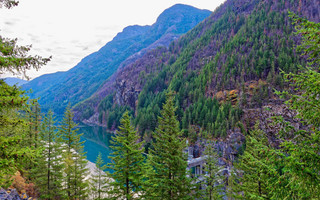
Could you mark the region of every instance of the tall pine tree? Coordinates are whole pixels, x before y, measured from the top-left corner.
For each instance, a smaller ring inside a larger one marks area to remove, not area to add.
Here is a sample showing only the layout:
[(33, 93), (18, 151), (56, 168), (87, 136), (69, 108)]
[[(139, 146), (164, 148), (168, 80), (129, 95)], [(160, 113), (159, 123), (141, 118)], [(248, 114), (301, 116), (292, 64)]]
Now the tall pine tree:
[(144, 158), (142, 154), (144, 152), (144, 148), (142, 148), (142, 144), (138, 142), (140, 138), (134, 128), (131, 124), (130, 118), (128, 112), (125, 112), (121, 120), (120, 119), (121, 124), (115, 136), (116, 137), (112, 137), (112, 148), (114, 152), (110, 155), (111, 162), (108, 167), (114, 172), (109, 175), (114, 181), (110, 183), (110, 196), (114, 199), (140, 199), (137, 195), (142, 189), (142, 179), (144, 171)]
[[(39, 135), (41, 123), (41, 113), (40, 106), (37, 100), (31, 99), (33, 100), (29, 100), (29, 104), (25, 109), (26, 113), (25, 111), (26, 116), (25, 117), (28, 123), (27, 134), (26, 141), (25, 141), (28, 146), (32, 149), (37, 149), (39, 146)], [(35, 163), (31, 160), (30, 160), (24, 164), (27, 172), (25, 175), (30, 179), (33, 179), (35, 174), (31, 172), (31, 173), (29, 172), (36, 168)], [(37, 158), (41, 160), (41, 156)]]
[(65, 112), (64, 117), (61, 123), (59, 133), (62, 142), (64, 147), (63, 150), (63, 157), (65, 166), (64, 173), (65, 173), (64, 180), (64, 188), (65, 194), (67, 199), (86, 199), (87, 195), (88, 183), (86, 179), (85, 179), (88, 174), (88, 170), (86, 167), (87, 162), (86, 159), (85, 154), (83, 151), (83, 142), (80, 141), (81, 134), (78, 134), (77, 124), (73, 120), (73, 114), (71, 110), (69, 105)]
[[(303, 124), (305, 128), (297, 129), (289, 122), (280, 117), (278, 121), (282, 127), (279, 131), (278, 135), (282, 141), (281, 150), (285, 155), (282, 160), (284, 164), (283, 172), (277, 181), (271, 186), (280, 185), (273, 192), (273, 198), (283, 199), (287, 198), (298, 199), (320, 199), (320, 158), (319, 154), (320, 150), (320, 102), (319, 98), (320, 92), (320, 72), (319, 74), (320, 64), (320, 23), (315, 23), (299, 17), (291, 13), (292, 18), (298, 35), (302, 36), (302, 42), (297, 48), (298, 52), (301, 52), (303, 56), (307, 56), (308, 60), (307, 66), (301, 66), (297, 74), (290, 73), (284, 75), (284, 80), (289, 83), (294, 90), (288, 90), (276, 93), (288, 101), (285, 102), (289, 109), (297, 112), (296, 119)], [(288, 180), (286, 183), (282, 180)]]
[[(25, 96), (25, 92), (16, 86), (9, 86), (4, 80), (0, 80), (0, 186), (5, 188), (10, 185), (11, 179), (10, 177), (18, 170), (22, 171), (25, 167), (25, 163), (31, 161), (37, 156), (37, 150), (29, 146), (26, 140), (26, 129), (28, 129), (27, 120), (23, 119), (21, 116), (22, 111), (27, 107), (27, 102), (28, 98)], [(30, 46), (21, 46), (17, 45), (17, 39), (10, 39), (0, 35), (0, 75), (10, 72), (15, 75), (21, 75), (27, 78), (26, 71), (32, 68), (37, 69), (48, 62), (51, 58), (43, 58), (39, 56), (31, 56), (27, 53), (31, 50)], [(12, 0), (0, 0), (0, 8), (11, 8), (18, 5), (18, 1)]]
[(108, 184), (108, 178), (105, 172), (103, 171), (107, 169), (107, 167), (104, 163), (101, 152), (99, 152), (99, 154), (96, 160), (95, 164), (96, 168), (93, 175), (92, 174), (91, 183), (91, 192), (93, 199), (98, 200), (104, 199), (106, 197)]
[(85, 155), (86, 153), (83, 148), (83, 142), (80, 141), (80, 136), (76, 139), (75, 144), (75, 153), (73, 157), (74, 163), (73, 171), (74, 177), (73, 183), (74, 197), (77, 199), (87, 199), (88, 195), (89, 184), (89, 180), (87, 178), (89, 171), (87, 167), (87, 162), (88, 162)]
[(233, 181), (229, 184), (233, 188), (229, 188), (229, 193), (233, 198), (238, 199), (270, 199), (271, 195), (270, 189), (268, 186), (268, 182), (277, 178), (278, 175), (276, 166), (280, 166), (281, 170), (281, 162), (275, 163), (276, 157), (271, 150), (268, 139), (263, 131), (258, 129), (259, 123), (255, 124), (255, 130), (251, 131), (246, 137), (246, 149), (244, 153), (237, 162), (234, 163), (234, 169), (232, 173), (231, 172), (232, 176), (229, 181)]
[(174, 105), (174, 96), (172, 92), (167, 93), (166, 101), (162, 109), (161, 114), (158, 118), (158, 126), (153, 135), (155, 141), (153, 144), (153, 149), (150, 149), (147, 162), (149, 166), (147, 175), (146, 194), (145, 199), (168, 199), (175, 200), (192, 199), (191, 194), (192, 187), (191, 180), (187, 175), (187, 156), (184, 152), (186, 145), (186, 141), (181, 138), (182, 133), (179, 127), (179, 123), (175, 114), (176, 108)]
[(205, 200), (215, 200), (222, 199), (223, 195), (221, 195), (222, 191), (222, 185), (223, 179), (224, 177), (219, 174), (219, 172), (221, 168), (218, 164), (218, 156), (214, 147), (212, 143), (207, 143), (207, 145), (204, 152), (205, 158), (205, 162), (206, 162), (204, 170), (205, 172), (204, 181), (206, 185), (203, 196)]
[(38, 161), (35, 168), (31, 171), (35, 178), (35, 182), (39, 190), (41, 200), (42, 199), (61, 199), (63, 195), (62, 194), (63, 167), (64, 167), (61, 156), (62, 152), (62, 146), (58, 135), (57, 128), (55, 125), (56, 121), (54, 119), (53, 114), (51, 110), (49, 110), (42, 123), (39, 135), (39, 144), (43, 150), (41, 156), (36, 160)]

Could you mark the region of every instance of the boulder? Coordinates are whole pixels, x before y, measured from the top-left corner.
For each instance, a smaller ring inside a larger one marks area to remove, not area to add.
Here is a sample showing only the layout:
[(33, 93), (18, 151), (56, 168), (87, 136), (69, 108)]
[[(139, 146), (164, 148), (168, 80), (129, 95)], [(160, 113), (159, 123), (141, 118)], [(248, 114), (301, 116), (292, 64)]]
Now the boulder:
[(7, 196), (9, 196), (7, 192), (5, 192), (7, 191), (1, 188), (0, 191), (0, 200), (2, 200), (11, 199)]

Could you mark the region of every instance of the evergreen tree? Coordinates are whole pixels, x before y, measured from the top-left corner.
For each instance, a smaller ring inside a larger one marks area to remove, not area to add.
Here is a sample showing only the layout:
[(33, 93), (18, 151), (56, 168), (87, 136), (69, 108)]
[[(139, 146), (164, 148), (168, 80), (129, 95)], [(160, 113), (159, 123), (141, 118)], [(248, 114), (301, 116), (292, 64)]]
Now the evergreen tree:
[[(32, 161), (33, 162), (36, 155), (35, 149), (30, 147), (27, 144), (25, 140), (26, 136), (26, 132), (23, 130), (28, 129), (27, 122), (19, 114), (18, 110), (22, 111), (27, 104), (25, 102), (21, 105), (2, 104), (0, 107), (0, 187), (6, 187), (10, 186), (11, 182), (10, 177), (18, 170), (24, 169), (24, 163)], [(21, 95), (25, 93), (14, 87), (8, 85), (2, 80), (0, 80), (0, 102), (5, 102), (8, 97), (16, 100), (26, 101), (26, 97)]]
[(77, 138), (76, 143), (77, 144), (74, 148), (76, 152), (73, 158), (74, 160), (74, 182), (73, 180), (74, 187), (73, 185), (74, 191), (74, 197), (77, 199), (87, 199), (88, 195), (89, 179), (88, 181), (86, 177), (88, 176), (89, 172), (87, 166), (87, 162), (88, 162), (85, 155), (86, 154), (83, 149), (83, 143), (85, 142), (80, 142), (80, 138), (81, 137)]
[(273, 174), (275, 167), (272, 161), (274, 161), (274, 157), (270, 151), (269, 143), (267, 138), (263, 132), (258, 129), (259, 124), (257, 122), (255, 129), (249, 133), (246, 137), (246, 149), (244, 153), (236, 163), (234, 163), (234, 170), (230, 179), (231, 183), (229, 185), (234, 187), (228, 189), (231, 195), (236, 199), (270, 199), (271, 195), (270, 187), (269, 189), (268, 185), (269, 181), (274, 178), (277, 174)]
[(175, 115), (176, 107), (174, 107), (174, 97), (172, 92), (169, 92), (165, 103), (162, 109), (161, 114), (158, 118), (158, 126), (153, 136), (155, 140), (153, 144), (154, 149), (151, 149), (149, 154), (147, 164), (148, 162), (149, 168), (147, 174), (146, 199), (168, 199), (175, 200), (192, 199), (191, 194), (192, 187), (191, 183), (191, 179), (187, 177), (187, 155), (183, 152), (186, 145), (186, 140), (181, 139), (182, 133), (180, 130), (178, 122)]
[(291, 14), (297, 29), (297, 34), (302, 34), (302, 43), (298, 48), (304, 55), (308, 55), (310, 59), (309, 67), (300, 67), (300, 72), (297, 74), (290, 73), (284, 75), (284, 79), (294, 89), (276, 93), (286, 100), (287, 107), (297, 113), (296, 120), (300, 121), (306, 127), (302, 129), (298, 129), (289, 121), (287, 121), (281, 116), (274, 117), (275, 121), (280, 128), (275, 136), (281, 142), (277, 149), (269, 146), (268, 140), (263, 132), (258, 130), (252, 132), (247, 138), (247, 148), (238, 165), (238, 174), (242, 174), (234, 186), (238, 198), (249, 199), (320, 199), (320, 178), (319, 173), (320, 169), (319, 148), (320, 134), (319, 129), (320, 113), (318, 108), (319, 103), (320, 87), (319, 83), (320, 75), (317, 71), (313, 70), (313, 66), (319, 65), (320, 61), (319, 56), (319, 43), (320, 25), (300, 18)]
[(65, 173), (64, 180), (64, 188), (65, 194), (67, 199), (85, 199), (87, 196), (88, 181), (84, 178), (88, 175), (88, 170), (86, 167), (87, 162), (86, 159), (85, 154), (83, 151), (83, 142), (80, 141), (81, 134), (78, 134), (77, 124), (73, 120), (73, 114), (71, 110), (69, 105), (65, 112), (64, 117), (61, 123), (59, 133), (61, 137), (62, 142), (64, 146), (63, 151), (63, 157), (65, 166), (64, 173)]
[(109, 175), (114, 181), (110, 183), (110, 194), (112, 197), (112, 199), (139, 199), (139, 197), (135, 197), (134, 195), (141, 191), (142, 183), (142, 179), (144, 172), (144, 158), (142, 154), (144, 152), (144, 148), (142, 148), (142, 144), (138, 142), (139, 136), (132, 125), (129, 115), (127, 110), (123, 115), (122, 119), (120, 121), (121, 125), (120, 125), (115, 137), (112, 137), (112, 148), (114, 152), (111, 154), (110, 158), (112, 161), (108, 167), (114, 172)]
[(107, 192), (106, 189), (108, 182), (108, 178), (105, 172), (103, 171), (108, 168), (106, 167), (108, 166), (104, 165), (104, 161), (103, 161), (101, 153), (99, 151), (99, 154), (96, 160), (95, 164), (96, 168), (94, 172), (95, 174), (92, 175), (91, 182), (91, 187), (93, 199), (98, 200), (104, 199), (104, 196), (105, 198)]
[[(35, 138), (34, 127), (36, 124), (37, 128), (39, 127), (39, 123), (34, 123), (35, 113), (34, 114), (35, 108), (35, 102), (36, 101), (32, 100), (30, 102), (29, 100), (29, 105), (26, 110), (26, 120), (27, 120), (29, 125), (28, 128), (27, 132), (28, 132), (26, 140), (28, 140), (27, 143), (30, 147), (35, 146)], [(38, 113), (36, 114), (38, 115)], [(38, 118), (38, 116), (36, 117)]]
[(30, 145), (33, 145), (36, 149), (38, 145), (38, 144), (41, 120), (41, 111), (40, 106), (37, 100), (31, 100), (31, 102), (29, 116), (30, 121), (28, 122), (30, 123), (29, 126), (30, 134), (29, 132), (30, 140)]
[(219, 171), (221, 168), (218, 164), (218, 156), (214, 147), (212, 143), (208, 143), (204, 151), (205, 161), (206, 162), (204, 171), (205, 171), (204, 181), (206, 185), (206, 187), (203, 195), (205, 200), (213, 200), (222, 199), (223, 196), (219, 193), (221, 193), (221, 188), (223, 180), (223, 176), (220, 176)]
[(40, 137), (39, 136), (41, 146), (43, 149), (41, 156), (37, 159), (37, 163), (34, 169), (32, 169), (32, 173), (35, 178), (35, 182), (39, 190), (41, 200), (42, 199), (62, 199), (62, 192), (63, 166), (61, 154), (62, 154), (62, 146), (60, 142), (56, 126), (54, 125), (56, 121), (54, 119), (53, 114), (50, 109), (45, 117), (43, 122), (41, 126)]
[[(24, 167), (24, 163), (34, 159), (38, 155), (35, 149), (26, 144), (26, 138), (27, 136), (25, 132), (28, 128), (27, 121), (23, 118), (21, 116), (22, 111), (26, 109), (28, 98), (24, 95), (25, 93), (16, 86), (10, 86), (0, 79), (0, 187), (7, 187), (10, 183), (10, 176), (14, 174), (18, 170), (22, 170)], [(47, 63), (50, 59), (42, 58), (39, 56), (32, 56), (28, 55), (28, 51), (31, 49), (30, 46), (17, 46), (17, 39), (11, 39), (0, 36), (0, 75), (8, 72), (26, 77), (26, 71), (31, 68), (38, 69), (43, 65)], [(0, 8), (4, 7), (9, 9), (18, 5), (18, 1), (12, 0), (2, 0), (0, 3)]]
[[(39, 136), (41, 121), (41, 113), (40, 106), (37, 100), (30, 100), (27, 107), (25, 108), (26, 112), (25, 118), (28, 123), (27, 136), (25, 139), (25, 145), (29, 146), (32, 149), (37, 149), (38, 146), (39, 148)], [(29, 171), (35, 168), (35, 163), (31, 160), (30, 160), (24, 164), (27, 171)], [(30, 177), (27, 177), (32, 179), (33, 173), (26, 173)]]
[(286, 106), (297, 113), (296, 118), (307, 128), (297, 129), (289, 122), (282, 117), (278, 117), (276, 122), (278, 122), (281, 128), (278, 134), (282, 142), (281, 149), (277, 152), (285, 154), (282, 156), (283, 168), (282, 173), (276, 182), (269, 187), (273, 187), (279, 185), (273, 192), (273, 199), (283, 199), (287, 198), (298, 199), (320, 199), (320, 177), (319, 173), (320, 169), (320, 159), (319, 155), (320, 149), (320, 133), (319, 129), (320, 123), (320, 113), (319, 108), (320, 102), (319, 98), (320, 92), (320, 74), (318, 70), (320, 63), (320, 46), (319, 48), (320, 23), (311, 22), (301, 18), (291, 13), (294, 23), (296, 26), (297, 34), (301, 34), (302, 38), (302, 43), (297, 48), (297, 50), (308, 56), (309, 62), (305, 67), (300, 67), (298, 74), (289, 73), (284, 75), (284, 79), (294, 89), (276, 93), (286, 100)]

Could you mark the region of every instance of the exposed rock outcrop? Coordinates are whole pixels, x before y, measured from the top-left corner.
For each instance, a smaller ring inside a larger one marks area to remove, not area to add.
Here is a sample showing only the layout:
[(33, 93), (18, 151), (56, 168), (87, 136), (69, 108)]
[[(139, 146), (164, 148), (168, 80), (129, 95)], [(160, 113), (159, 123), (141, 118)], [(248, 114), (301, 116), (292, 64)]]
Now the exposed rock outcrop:
[[(245, 137), (238, 129), (233, 132), (231, 132), (225, 140), (218, 140), (214, 142), (214, 148), (215, 148), (219, 158), (219, 165), (227, 167), (232, 165), (232, 163), (235, 159), (237, 157), (242, 153), (243, 153), (243, 149), (245, 141)], [(208, 145), (206, 140), (198, 140), (195, 145), (190, 146), (189, 149), (189, 157), (192, 156), (193, 158), (197, 158), (203, 156), (204, 151), (207, 145)]]
[(4, 190), (2, 187), (0, 190), (0, 200), (32, 200), (35, 198), (30, 197), (25, 193), (19, 194), (16, 189), (9, 188), (8, 190)]
[(263, 132), (267, 134), (270, 144), (275, 147), (278, 147), (280, 143), (277, 136), (277, 133), (281, 128), (279, 124), (274, 123), (272, 118), (278, 116), (282, 116), (285, 121), (291, 123), (295, 130), (302, 129), (306, 129), (296, 117), (295, 119), (296, 113), (288, 108), (281, 100), (275, 100), (261, 107), (262, 108), (250, 109), (244, 109), (243, 121), (244, 121), (247, 127), (245, 128), (253, 129), (254, 125), (258, 122), (259, 123), (259, 127)]
[(131, 82), (124, 80), (117, 80), (116, 85), (117, 90), (116, 91), (114, 99), (114, 102), (122, 106), (127, 105), (131, 107), (131, 108), (135, 108), (136, 106), (136, 101), (138, 100), (138, 96), (140, 92), (140, 90), (136, 90), (135, 86), (129, 83)]

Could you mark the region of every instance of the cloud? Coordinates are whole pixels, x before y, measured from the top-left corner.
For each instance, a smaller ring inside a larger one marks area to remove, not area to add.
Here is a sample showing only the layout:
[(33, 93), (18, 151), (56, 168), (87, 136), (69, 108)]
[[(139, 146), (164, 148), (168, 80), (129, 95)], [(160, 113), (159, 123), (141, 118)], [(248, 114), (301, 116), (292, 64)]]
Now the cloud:
[(202, 9), (214, 10), (215, 6), (219, 5), (225, 0), (218, 0), (214, 1), (210, 0), (163, 0), (159, 1), (141, 0), (132, 1), (130, 0), (117, 1), (93, 0), (89, 3), (85, 0), (60, 0), (52, 1), (35, 0), (31, 1), (22, 1), (16, 8), (10, 9), (1, 9), (0, 16), (0, 35), (10, 38), (18, 38), (19, 45), (27, 45), (32, 44), (33, 46), (30, 52), (33, 55), (39, 55), (44, 57), (53, 56), (53, 59), (39, 71), (31, 70), (28, 74), (33, 78), (45, 73), (51, 73), (57, 71), (65, 71), (73, 67), (85, 57), (93, 52), (97, 51), (114, 38), (118, 32), (121, 32), (124, 27), (134, 24), (144, 25), (149, 24), (153, 24), (160, 13), (165, 9), (177, 3), (184, 3), (195, 6)]
[(40, 40), (41, 36), (32, 35), (30, 38), (31, 44), (36, 44), (41, 43), (41, 38)]
[(7, 21), (6, 20), (5, 25), (11, 26), (14, 25), (14, 22), (12, 21)]

